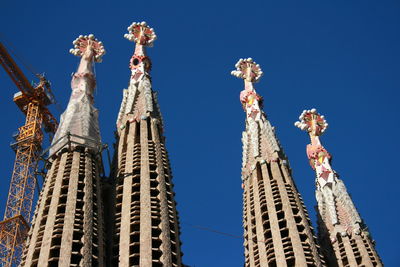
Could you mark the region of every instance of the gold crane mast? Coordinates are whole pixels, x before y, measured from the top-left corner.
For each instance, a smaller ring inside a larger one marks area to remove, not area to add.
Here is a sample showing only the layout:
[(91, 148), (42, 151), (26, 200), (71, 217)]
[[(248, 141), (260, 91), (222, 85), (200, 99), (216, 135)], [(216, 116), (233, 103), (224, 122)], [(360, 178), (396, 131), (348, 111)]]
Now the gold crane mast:
[(43, 140), (42, 126), (44, 126), (45, 131), (54, 134), (58, 126), (57, 122), (46, 106), (54, 102), (49, 83), (42, 75), (37, 75), (39, 79), (39, 83), (34, 86), (30, 84), (25, 76), (10, 55), (3, 44), (0, 41), (0, 63), (17, 86), (20, 91), (14, 95), (14, 101), (20, 109), (26, 116), (25, 125), (19, 128), (19, 132), (14, 146), (16, 154), (6, 207), (4, 216), (4, 220), (0, 222), (0, 266), (9, 267), (18, 265), (20, 260), (25, 239), (29, 230), (29, 224), (34, 195), (34, 191), (36, 184), (35, 170), (42, 149), (41, 145)]

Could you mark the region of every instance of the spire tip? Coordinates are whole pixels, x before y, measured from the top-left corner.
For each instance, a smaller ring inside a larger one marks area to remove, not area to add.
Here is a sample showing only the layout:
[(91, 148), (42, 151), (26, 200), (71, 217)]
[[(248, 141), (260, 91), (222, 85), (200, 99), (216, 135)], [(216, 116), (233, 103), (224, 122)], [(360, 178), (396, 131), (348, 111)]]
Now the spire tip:
[(300, 121), (296, 121), (294, 125), (302, 130), (306, 131), (313, 134), (313, 135), (318, 136), (322, 135), (326, 130), (328, 126), (328, 124), (325, 119), (324, 115), (319, 114), (315, 108), (310, 109), (312, 110), (304, 110), (299, 117)]
[(74, 46), (74, 47), (69, 50), (70, 53), (76, 56), (81, 57), (86, 53), (87, 53), (88, 47), (93, 53), (93, 57), (95, 61), (95, 62), (99, 63), (102, 61), (102, 57), (106, 52), (103, 43), (97, 39), (95, 37), (92, 33), (88, 35), (84, 35), (86, 36), (81, 35), (72, 42)]
[(153, 28), (150, 28), (145, 21), (139, 22), (141, 23), (134, 22), (127, 28), (128, 32), (128, 34), (124, 34), (124, 37), (130, 41), (132, 41), (138, 44), (146, 46), (152, 46), (157, 37)]
[(260, 79), (263, 74), (259, 64), (255, 64), (257, 63), (250, 57), (246, 59), (239, 59), (239, 61), (235, 64), (236, 70), (232, 71), (231, 74), (236, 77), (241, 78), (247, 81), (252, 82), (256, 82)]

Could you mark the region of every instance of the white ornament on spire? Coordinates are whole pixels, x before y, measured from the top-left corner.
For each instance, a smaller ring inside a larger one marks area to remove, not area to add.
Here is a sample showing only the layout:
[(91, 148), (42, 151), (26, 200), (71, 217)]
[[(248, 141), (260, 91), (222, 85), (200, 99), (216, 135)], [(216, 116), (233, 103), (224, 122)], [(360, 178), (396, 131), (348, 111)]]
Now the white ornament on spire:
[(157, 37), (154, 31), (154, 29), (149, 27), (146, 22), (143, 21), (139, 23), (135, 22), (130, 25), (127, 29), (129, 33), (128, 34), (124, 34), (124, 37), (129, 40), (145, 46), (152, 46), (153, 42), (155, 41)]
[(86, 36), (81, 35), (76, 39), (72, 42), (74, 46), (74, 48), (69, 50), (70, 53), (76, 56), (77, 56), (81, 57), (85, 52), (88, 46), (90, 46), (92, 50), (93, 48), (95, 62), (99, 62), (98, 63), (102, 61), (102, 57), (106, 52), (104, 48), (103, 43), (97, 40), (93, 34), (88, 34), (90, 35), (84, 35)]
[(256, 64), (256, 62), (254, 62), (252, 58), (242, 59), (242, 58), (235, 64), (236, 70), (232, 71), (231, 73), (233, 76), (247, 80), (251, 82), (256, 82), (260, 79), (263, 74), (259, 64)]

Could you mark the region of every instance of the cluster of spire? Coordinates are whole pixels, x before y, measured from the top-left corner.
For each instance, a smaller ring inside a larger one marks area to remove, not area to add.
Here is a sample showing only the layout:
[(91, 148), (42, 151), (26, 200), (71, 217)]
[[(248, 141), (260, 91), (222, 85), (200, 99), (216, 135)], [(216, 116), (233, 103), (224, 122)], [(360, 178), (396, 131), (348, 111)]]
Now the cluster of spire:
[[(318, 139), (325, 131), (328, 125), (325, 119), (316, 109), (304, 110), (294, 125), (310, 134), (311, 144), (307, 145), (307, 155), (316, 176), (316, 192), (319, 234), (316, 238), (306, 208), (295, 185), (287, 159), (272, 126), (262, 108), (263, 99), (255, 90), (253, 83), (258, 82), (263, 74), (260, 66), (251, 58), (239, 59), (231, 74), (244, 80), (244, 87), (239, 96), (246, 115), (246, 128), (242, 136), (243, 148), (242, 181), (244, 206), (243, 215), (246, 266), (382, 266), (371, 239), (344, 185), (331, 166), (331, 156)], [(84, 234), (90, 242), (98, 242), (90, 255), (88, 246), (82, 261), (75, 257), (61, 266), (67, 266), (76, 260), (80, 264), (95, 261), (102, 266), (182, 266), (179, 233), (179, 222), (172, 191), (171, 173), (162, 136), (163, 123), (156, 95), (152, 90), (150, 77), (151, 61), (147, 55), (145, 47), (152, 46), (157, 37), (153, 28), (149, 27), (146, 22), (131, 23), (125, 38), (136, 43), (135, 50), (130, 60), (131, 73), (128, 88), (123, 90), (123, 97), (117, 120), (117, 141), (111, 180), (105, 188), (111, 192), (111, 200), (104, 196), (105, 205), (109, 205), (104, 212), (110, 212), (110, 218), (102, 217), (96, 213), (95, 223), (106, 229), (100, 236), (110, 243), (109, 247), (91, 231)], [(48, 198), (48, 202), (40, 200), (38, 205), (45, 213), (47, 203), (53, 198), (51, 189), (59, 178), (67, 179), (71, 170), (72, 158), (82, 167), (76, 187), (86, 182), (88, 174), (96, 178), (93, 187), (98, 193), (85, 197), (86, 201), (97, 199), (91, 205), (103, 205), (100, 196), (103, 192), (97, 188), (101, 183), (96, 169), (98, 157), (88, 157), (90, 153), (98, 153), (101, 147), (97, 110), (94, 106), (93, 93), (96, 83), (92, 63), (101, 61), (105, 52), (104, 45), (92, 34), (84, 36), (80, 35), (73, 43), (74, 47), (69, 52), (81, 58), (79, 66), (71, 81), (72, 92), (68, 106), (61, 117), (60, 124), (51, 147), (50, 154), (55, 163), (46, 182), (43, 199)], [(30, 243), (24, 258), (25, 267), (48, 261), (45, 247), (40, 248), (33, 240), (40, 239), (43, 232), (50, 238), (53, 228), (44, 225), (45, 219), (37, 219), (36, 227), (34, 217)], [(74, 149), (85, 154), (64, 156), (67, 147), (69, 152)], [(92, 219), (85, 213), (85, 225), (92, 223)], [(62, 239), (61, 249), (68, 247), (66, 239)], [(75, 219), (66, 214), (64, 218), (72, 223)], [(69, 173), (56, 176), (59, 169)], [(86, 166), (81, 162), (95, 162)], [(48, 218), (39, 213), (37, 218)], [(76, 216), (75, 224), (79, 221)], [(59, 216), (54, 209), (55, 216)]]
[[(243, 156), (242, 175), (244, 194), (244, 206), (245, 250), (246, 261), (245, 266), (312, 266), (382, 266), (380, 259), (374, 248), (374, 243), (343, 183), (331, 166), (331, 156), (321, 143), (319, 137), (326, 131), (328, 124), (323, 115), (319, 114), (315, 108), (303, 111), (295, 125), (309, 134), (311, 141), (306, 150), (310, 164), (316, 175), (316, 192), (318, 219), (318, 240), (313, 240), (313, 236), (304, 235), (303, 231), (313, 232), (305, 206), (300, 199), (296, 199), (297, 192), (287, 164), (287, 158), (284, 154), (265, 114), (261, 109), (262, 105), (262, 98), (253, 87), (253, 83), (258, 82), (262, 74), (260, 66), (254, 62), (252, 58), (238, 60), (235, 70), (230, 73), (235, 76), (244, 80), (245, 88), (240, 94), (240, 100), (246, 113), (246, 129), (243, 133)], [(291, 216), (296, 218), (298, 210), (303, 210), (304, 217), (299, 216), (295, 221), (298, 228), (289, 228)], [(280, 230), (281, 236), (265, 235), (274, 228)], [(265, 240), (266, 248), (254, 242), (260, 239)], [(277, 162), (280, 173), (274, 173), (275, 162)], [(299, 244), (295, 244), (298, 236), (304, 241)], [(292, 210), (285, 208), (285, 202), (290, 205)], [(275, 206), (268, 206), (268, 202), (274, 202)], [(283, 214), (274, 218), (276, 212)], [(274, 247), (275, 253), (267, 247)], [(285, 244), (281, 242), (289, 238)], [(290, 196), (285, 201), (285, 195)], [(321, 254), (312, 252), (319, 251)], [(267, 166), (265, 171), (263, 165)]]

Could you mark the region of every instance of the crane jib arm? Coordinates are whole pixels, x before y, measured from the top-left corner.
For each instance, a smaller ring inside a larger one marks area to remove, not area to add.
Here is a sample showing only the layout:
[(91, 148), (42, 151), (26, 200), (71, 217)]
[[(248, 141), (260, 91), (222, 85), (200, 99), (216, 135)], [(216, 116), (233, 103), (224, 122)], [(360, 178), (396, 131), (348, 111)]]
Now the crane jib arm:
[(34, 89), (20, 69), (10, 55), (3, 44), (0, 41), (0, 63), (9, 75), (13, 81), (17, 86), (21, 92), (27, 96), (31, 96), (33, 92)]

